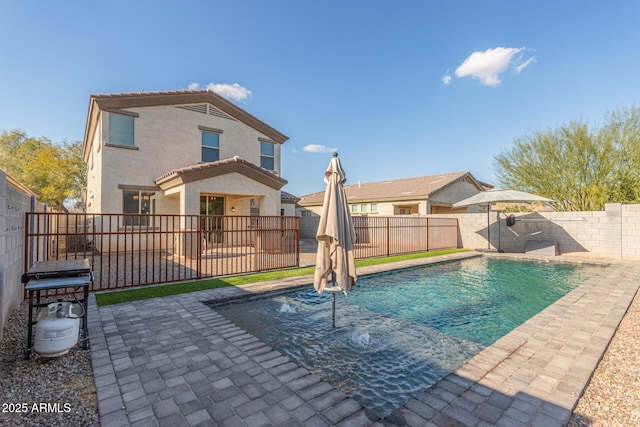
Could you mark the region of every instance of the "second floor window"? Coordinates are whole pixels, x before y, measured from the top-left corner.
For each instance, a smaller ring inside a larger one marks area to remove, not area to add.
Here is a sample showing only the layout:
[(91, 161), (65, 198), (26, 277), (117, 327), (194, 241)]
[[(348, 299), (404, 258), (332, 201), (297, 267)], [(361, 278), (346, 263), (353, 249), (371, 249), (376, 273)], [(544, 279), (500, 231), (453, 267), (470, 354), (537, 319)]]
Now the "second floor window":
[(212, 132), (202, 131), (202, 162), (214, 162), (219, 160), (220, 134)]
[(261, 167), (270, 171), (275, 171), (275, 144), (266, 142), (261, 142), (261, 148), (260, 165)]
[(134, 117), (120, 114), (109, 113), (109, 143), (124, 146), (134, 146)]

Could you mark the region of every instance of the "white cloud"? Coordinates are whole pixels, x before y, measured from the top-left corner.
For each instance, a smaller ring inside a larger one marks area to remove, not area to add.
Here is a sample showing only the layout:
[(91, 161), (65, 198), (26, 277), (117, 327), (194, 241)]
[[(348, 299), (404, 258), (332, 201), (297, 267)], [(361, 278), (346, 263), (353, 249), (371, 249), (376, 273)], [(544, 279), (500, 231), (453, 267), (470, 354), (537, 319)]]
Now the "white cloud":
[[(206, 85), (205, 88), (212, 91), (221, 96), (227, 99), (238, 101), (243, 101), (252, 96), (252, 91), (242, 86), (237, 83), (232, 84), (222, 83), (215, 83), (211, 82)], [(191, 83), (187, 86), (189, 90), (196, 90), (200, 88), (200, 85), (197, 83)]]
[(225, 98), (234, 100), (238, 101), (242, 101), (250, 97), (252, 95), (252, 91), (236, 83), (230, 85), (228, 84), (210, 83), (205, 87), (220, 95)]
[(492, 49), (488, 49), (484, 52), (478, 51), (474, 52), (456, 69), (455, 74), (457, 78), (469, 77), (477, 79), (484, 85), (491, 86), (496, 86), (501, 83), (500, 76), (503, 73), (511, 66), (512, 66), (517, 75), (536, 59), (532, 57), (523, 62), (522, 53), (526, 48), (512, 48), (499, 47)]
[(442, 82), (446, 85), (449, 85), (452, 79), (452, 77), (451, 76), (447, 74), (441, 78)]
[(309, 145), (304, 146), (303, 151), (314, 153), (326, 153), (333, 152), (337, 151), (337, 148), (331, 148), (323, 145), (315, 144), (309, 144)]
[(517, 73), (515, 74), (520, 74), (520, 72), (528, 66), (534, 63), (535, 63), (535, 57), (532, 57), (528, 59), (523, 63), (516, 65), (514, 65), (514, 71)]

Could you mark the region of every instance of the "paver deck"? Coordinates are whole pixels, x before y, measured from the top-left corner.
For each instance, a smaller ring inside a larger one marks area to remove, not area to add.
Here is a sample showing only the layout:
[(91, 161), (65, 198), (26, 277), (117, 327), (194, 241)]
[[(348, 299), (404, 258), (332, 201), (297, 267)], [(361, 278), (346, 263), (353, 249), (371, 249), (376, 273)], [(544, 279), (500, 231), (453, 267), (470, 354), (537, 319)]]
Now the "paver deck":
[[(520, 425), (561, 426), (566, 422), (640, 285), (640, 263), (611, 262), (585, 283), (471, 359), (464, 365), (382, 420), (354, 400), (206, 306), (203, 301), (232, 298), (291, 287), (311, 286), (312, 278), (306, 277), (198, 292), (97, 308), (95, 297), (91, 296), (89, 325), (93, 366), (101, 426), (333, 426), (455, 426)], [(472, 252), (358, 269), (359, 276), (388, 270), (478, 255)]]

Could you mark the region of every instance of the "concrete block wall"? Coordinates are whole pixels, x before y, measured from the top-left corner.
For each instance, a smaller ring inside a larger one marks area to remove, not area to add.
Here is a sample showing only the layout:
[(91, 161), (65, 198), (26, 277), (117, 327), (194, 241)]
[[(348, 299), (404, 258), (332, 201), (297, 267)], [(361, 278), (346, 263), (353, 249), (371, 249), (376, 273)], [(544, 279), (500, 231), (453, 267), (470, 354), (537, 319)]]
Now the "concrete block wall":
[(305, 239), (315, 239), (320, 219), (320, 216), (301, 216), (300, 219), (300, 238)]
[(24, 269), (24, 241), (25, 213), (32, 209), (32, 202), (34, 207), (43, 210), (45, 205), (32, 200), (32, 195), (27, 193), (19, 186), (13, 185), (4, 172), (0, 170), (0, 339), (2, 339), (5, 324), (14, 308), (18, 306), (23, 298), (23, 286), (20, 279)]
[[(510, 252), (521, 253), (525, 252), (525, 244), (528, 239), (543, 240), (554, 240), (558, 242), (560, 253), (576, 256), (595, 257), (620, 260), (640, 261), (640, 205), (625, 205), (612, 203), (606, 205), (604, 211), (577, 212), (543, 212), (514, 214), (517, 222), (511, 227), (506, 227), (506, 214), (500, 214), (498, 221), (496, 210), (490, 213), (491, 248)], [(472, 249), (487, 248), (487, 213), (432, 215), (438, 217), (456, 217), (459, 221), (459, 246)]]

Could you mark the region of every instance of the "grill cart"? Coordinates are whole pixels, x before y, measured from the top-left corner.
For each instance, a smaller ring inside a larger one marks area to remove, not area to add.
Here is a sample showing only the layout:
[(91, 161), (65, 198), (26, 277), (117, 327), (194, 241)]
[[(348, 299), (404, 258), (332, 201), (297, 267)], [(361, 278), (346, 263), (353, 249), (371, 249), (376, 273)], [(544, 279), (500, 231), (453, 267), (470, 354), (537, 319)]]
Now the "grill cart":
[[(93, 276), (88, 259), (74, 259), (70, 260), (57, 260), (36, 262), (22, 277), (29, 300), (28, 319), (28, 331), (26, 355), (27, 360), (32, 356), (34, 335), (32, 330), (37, 324), (38, 309), (48, 307), (50, 315), (47, 319), (53, 318), (50, 303), (42, 303), (40, 294), (45, 291), (44, 296), (50, 290), (69, 288), (74, 288), (73, 299), (59, 300), (60, 307), (69, 308), (63, 303), (78, 303), (82, 308), (82, 341), (84, 350), (89, 348), (87, 317), (88, 313), (88, 300), (89, 290), (93, 280)], [(57, 339), (55, 335), (61, 333), (54, 328), (50, 331), (39, 331), (37, 338), (41, 340), (48, 339), (52, 342)], [(58, 315), (57, 318), (72, 317), (70, 308), (65, 316)], [(50, 354), (42, 354), (46, 356), (57, 356), (67, 351)], [(76, 294), (82, 290), (82, 298), (78, 299)], [(77, 341), (75, 341), (71, 344), (72, 348)], [(60, 313), (65, 313), (61, 308)], [(72, 295), (64, 295), (69, 298)], [(52, 324), (48, 321), (47, 325)]]

